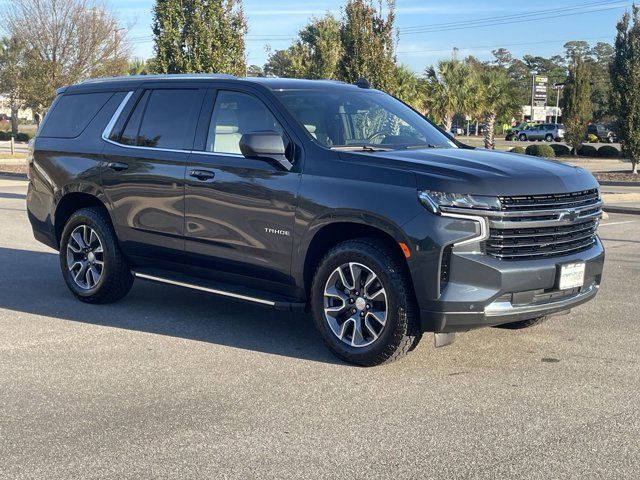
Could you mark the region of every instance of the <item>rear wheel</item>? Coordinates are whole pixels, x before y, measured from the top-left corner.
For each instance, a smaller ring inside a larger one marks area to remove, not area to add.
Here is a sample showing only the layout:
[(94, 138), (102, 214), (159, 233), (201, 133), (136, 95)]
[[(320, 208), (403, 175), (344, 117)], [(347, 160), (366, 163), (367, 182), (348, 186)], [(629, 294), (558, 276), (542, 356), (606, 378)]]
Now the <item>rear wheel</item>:
[(323, 339), (336, 356), (346, 361), (365, 366), (372, 366), (392, 361), (403, 356), (419, 342), (421, 336), (414, 297), (408, 274), (395, 255), (391, 254), (385, 244), (375, 239), (358, 239), (344, 242), (333, 248), (319, 264), (311, 289), (311, 304), (315, 324)]
[(549, 134), (548, 133), (545, 137), (545, 141), (549, 142), (553, 142), (554, 139), (553, 135)]
[(531, 319), (523, 320), (515, 322), (508, 323), (496, 326), (496, 328), (511, 329), (520, 329), (529, 328), (540, 324), (548, 318), (544, 316), (543, 317), (539, 317)]
[(79, 300), (89, 303), (108, 303), (116, 301), (125, 296), (129, 291), (133, 283), (134, 278), (125, 259), (120, 250), (112, 227), (106, 213), (99, 208), (85, 208), (73, 213), (65, 225), (62, 235), (60, 245), (60, 264), (65, 282), (70, 290)]

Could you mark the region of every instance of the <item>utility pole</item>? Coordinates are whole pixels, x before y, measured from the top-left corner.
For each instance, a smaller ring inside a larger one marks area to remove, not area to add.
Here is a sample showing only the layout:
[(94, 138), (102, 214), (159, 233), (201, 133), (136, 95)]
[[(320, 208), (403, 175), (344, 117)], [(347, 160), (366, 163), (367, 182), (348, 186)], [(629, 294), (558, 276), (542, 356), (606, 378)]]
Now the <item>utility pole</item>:
[(560, 92), (564, 87), (565, 83), (554, 83), (553, 87), (556, 91), (557, 92), (556, 99), (556, 108), (555, 113), (554, 122), (556, 125), (558, 120), (559, 102), (559, 96)]
[(531, 99), (531, 100), (530, 121), (533, 122), (534, 120), (534, 105), (535, 85), (535, 77), (537, 73), (534, 69), (531, 73), (532, 75)]

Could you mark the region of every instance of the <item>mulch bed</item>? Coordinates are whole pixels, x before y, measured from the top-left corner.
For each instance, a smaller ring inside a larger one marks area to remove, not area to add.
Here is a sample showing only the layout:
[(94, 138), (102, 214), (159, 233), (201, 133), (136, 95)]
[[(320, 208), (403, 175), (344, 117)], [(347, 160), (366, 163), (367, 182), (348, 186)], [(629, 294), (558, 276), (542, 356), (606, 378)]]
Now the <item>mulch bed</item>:
[(600, 172), (594, 173), (595, 178), (599, 181), (609, 181), (632, 182), (640, 182), (640, 174), (633, 174), (629, 172), (619, 171), (612, 171), (608, 172)]
[(13, 173), (21, 173), (25, 174), (27, 173), (27, 169), (26, 165), (14, 165), (2, 164), (0, 161), (0, 175), (2, 172)]

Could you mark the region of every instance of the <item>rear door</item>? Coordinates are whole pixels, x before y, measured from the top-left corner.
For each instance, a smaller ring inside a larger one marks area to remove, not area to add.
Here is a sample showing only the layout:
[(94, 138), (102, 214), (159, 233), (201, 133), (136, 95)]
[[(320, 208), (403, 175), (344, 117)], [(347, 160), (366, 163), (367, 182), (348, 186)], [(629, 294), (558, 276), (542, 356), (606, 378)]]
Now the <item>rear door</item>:
[[(294, 143), (292, 135), (286, 131), (284, 122), (268, 98), (257, 91), (240, 87), (219, 88), (209, 91), (198, 130), (202, 142), (197, 142), (186, 172), (185, 199), (185, 248), (195, 265), (206, 268), (208, 275), (216, 277), (222, 275), (225, 280), (237, 280), (249, 285), (272, 286), (274, 291), (280, 291), (279, 286), (291, 284), (290, 273), (295, 210), (297, 203), (297, 192), (300, 179), (300, 145)], [(240, 151), (239, 142), (243, 134), (267, 130), (277, 132), (282, 135), (294, 168), (290, 171), (264, 160), (245, 158)]]
[(177, 253), (184, 251), (184, 179), (189, 153), (193, 146), (196, 125), (205, 90), (193, 86), (171, 84), (170, 88), (165, 85), (148, 85), (133, 93), (119, 118), (108, 132), (102, 171), (102, 181), (105, 193), (112, 205), (115, 225), (123, 250), (130, 256), (138, 258), (138, 264), (153, 263), (155, 259), (173, 259)]

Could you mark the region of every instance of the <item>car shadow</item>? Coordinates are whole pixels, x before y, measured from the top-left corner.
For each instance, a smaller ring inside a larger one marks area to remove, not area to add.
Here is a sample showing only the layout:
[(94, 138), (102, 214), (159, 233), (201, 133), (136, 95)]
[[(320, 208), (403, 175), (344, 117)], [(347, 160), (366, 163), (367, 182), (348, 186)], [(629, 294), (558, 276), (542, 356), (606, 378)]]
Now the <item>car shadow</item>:
[(0, 198), (13, 199), (22, 199), (22, 200), (26, 199), (26, 194), (12, 193), (4, 192), (0, 192)]
[(184, 288), (138, 280), (129, 294), (119, 302), (106, 305), (92, 305), (79, 302), (68, 290), (61, 276), (57, 254), (0, 247), (0, 308), (70, 321), (170, 336), (278, 355), (334, 364), (344, 364), (330, 353), (323, 344), (309, 314), (279, 311)]

